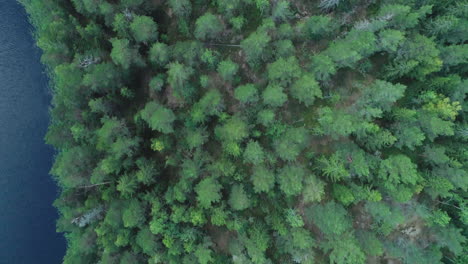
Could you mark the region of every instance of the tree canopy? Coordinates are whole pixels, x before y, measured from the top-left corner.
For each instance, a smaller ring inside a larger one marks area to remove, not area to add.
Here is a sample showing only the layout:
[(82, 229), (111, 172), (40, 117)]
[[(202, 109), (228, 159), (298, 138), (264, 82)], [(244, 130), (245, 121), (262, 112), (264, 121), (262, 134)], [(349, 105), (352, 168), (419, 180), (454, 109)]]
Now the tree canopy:
[(466, 1), (338, 0), (296, 1), (274, 0), (180, 0), (158, 1), (130, 0), (111, 1), (99, 0), (20, 0), (29, 14), (48, 74), (53, 95), (50, 125), (45, 140), (57, 149), (51, 173), (61, 190), (54, 205), (58, 210), (57, 230), (64, 233), (68, 246), (62, 263), (272, 264), (313, 263), (348, 264), (375, 263), (467, 263), (468, 179), (467, 147), (467, 43), (468, 32)]

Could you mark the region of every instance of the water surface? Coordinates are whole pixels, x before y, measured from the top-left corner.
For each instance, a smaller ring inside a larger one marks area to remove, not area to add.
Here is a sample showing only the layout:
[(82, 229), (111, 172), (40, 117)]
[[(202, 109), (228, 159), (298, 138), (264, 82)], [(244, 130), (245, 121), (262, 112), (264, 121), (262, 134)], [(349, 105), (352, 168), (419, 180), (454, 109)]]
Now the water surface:
[(50, 264), (61, 263), (65, 248), (65, 242), (62, 235), (55, 232), (55, 225), (57, 213), (52, 204), (57, 195), (57, 188), (48, 173), (52, 164), (53, 150), (45, 144), (43, 139), (48, 125), (48, 109), (50, 102), (50, 97), (47, 86), (47, 80), (40, 62), (40, 51), (35, 47), (31, 34), (32, 28), (29, 24), (24, 9), (14, 0), (0, 0), (0, 264)]

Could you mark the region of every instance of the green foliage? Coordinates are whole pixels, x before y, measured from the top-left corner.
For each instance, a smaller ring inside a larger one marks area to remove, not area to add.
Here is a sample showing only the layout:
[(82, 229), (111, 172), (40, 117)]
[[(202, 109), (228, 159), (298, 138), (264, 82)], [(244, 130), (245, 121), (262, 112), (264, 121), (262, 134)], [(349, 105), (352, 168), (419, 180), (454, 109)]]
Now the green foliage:
[(451, 219), (445, 211), (438, 210), (434, 212), (433, 211), (432, 215), (429, 220), (432, 225), (447, 226), (449, 223)]
[(282, 0), (277, 2), (272, 11), (272, 18), (276, 21), (284, 21), (291, 17), (292, 15), (291, 11), (290, 10), (289, 2), (284, 0)]
[(441, 57), (445, 66), (449, 66), (449, 67), (453, 66), (462, 65), (467, 62), (468, 56), (468, 47), (467, 43), (462, 45), (454, 45), (448, 46), (441, 50)]
[(395, 27), (399, 29), (404, 29), (411, 28), (417, 25), (419, 21), (418, 21), (421, 17), (425, 15), (431, 11), (431, 6), (424, 6), (417, 12), (411, 12), (411, 7), (409, 6), (395, 4), (393, 5), (384, 5), (379, 9), (378, 15), (381, 16), (392, 15), (392, 19), (389, 24), (390, 26)]
[(319, 6), (321, 9), (325, 11), (330, 10), (338, 6), (340, 2), (340, 0), (321, 0)]
[(242, 210), (247, 209), (250, 205), (250, 200), (248, 196), (244, 190), (244, 186), (240, 184), (235, 184), (237, 185), (232, 186), (228, 202), (231, 207), (235, 210)]
[(413, 243), (409, 240), (405, 241), (401, 241), (391, 243), (387, 243), (386, 248), (389, 255), (393, 258), (397, 258), (401, 259), (405, 263), (440, 263), (441, 253), (438, 249), (429, 247), (425, 249), (420, 247), (415, 243)]
[(218, 52), (211, 49), (206, 49), (202, 55), (201, 57), (201, 61), (205, 63), (209, 67), (214, 69), (216, 65), (218, 62), (219, 53)]
[(138, 42), (144, 42), (144, 43), (156, 40), (158, 36), (158, 34), (157, 29), (158, 29), (157, 25), (153, 20), (151, 17), (145, 16), (135, 16), (132, 21), (130, 25), (130, 29), (133, 35), (134, 39)]
[(265, 55), (267, 46), (271, 39), (265, 32), (254, 32), (241, 42), (241, 46), (246, 55), (248, 61), (250, 65), (255, 65), (259, 63)]
[(351, 234), (347, 233), (341, 237), (335, 238), (330, 241), (325, 242), (322, 246), (325, 250), (331, 250), (330, 252), (329, 259), (330, 263), (342, 264), (351, 263), (362, 264), (366, 263), (366, 257), (364, 253), (360, 248), (355, 238)]
[(219, 0), (215, 0), (213, 4), (216, 4), (221, 14), (222, 12), (225, 16), (229, 17), (233, 16), (234, 12), (235, 14), (237, 10), (242, 7), (242, 2), (244, 1), (239, 0), (235, 0), (227, 2), (225, 1)]
[(257, 193), (270, 191), (273, 187), (275, 183), (275, 175), (272, 171), (265, 167), (261, 165), (254, 167), (253, 172), (251, 175), (251, 179), (254, 189), (255, 192)]
[(324, 195), (325, 195), (325, 183), (313, 175), (310, 175), (305, 178), (304, 183), (303, 194), (302, 192), (303, 199), (305, 203), (309, 203), (317, 201), (318, 202), (322, 200)]
[(326, 55), (318, 54), (319, 55), (315, 55), (312, 59), (311, 69), (317, 80), (321, 81), (325, 81), (329, 79), (330, 77), (336, 73), (336, 67), (332, 59)]
[(93, 90), (99, 92), (109, 92), (115, 89), (119, 83), (119, 78), (117, 70), (115, 66), (110, 63), (100, 63), (102, 64), (93, 65), (89, 72), (84, 75), (83, 80), (83, 85), (89, 86)]
[(211, 177), (202, 180), (195, 186), (195, 190), (197, 194), (197, 200), (202, 208), (207, 208), (211, 207), (212, 203), (218, 202), (221, 198), (220, 192), (221, 188), (221, 186), (217, 181), (217, 180)]
[(242, 103), (253, 103), (257, 101), (258, 101), (258, 95), (257, 88), (252, 84), (245, 84), (247, 85), (242, 85), (236, 88), (234, 92), (234, 97)]
[(258, 224), (248, 229), (248, 237), (241, 237), (241, 241), (245, 246), (249, 256), (250, 256), (252, 262), (256, 264), (264, 263), (266, 260), (265, 256), (265, 252), (268, 247), (270, 242), (269, 237), (267, 233), (265, 228)]
[(144, 227), (146, 228), (139, 229), (141, 230), (138, 232), (135, 240), (137, 245), (140, 247), (145, 254), (150, 256), (155, 255), (159, 247), (158, 241), (156, 237), (156, 236), (153, 235), (148, 227)]
[(230, 60), (225, 60), (227, 61), (221, 61), (218, 66), (217, 71), (218, 69), (218, 72), (223, 79), (224, 80), (228, 82), (232, 82), (239, 69), (239, 66), (235, 63)]
[(308, 74), (305, 74), (294, 83), (291, 88), (291, 95), (302, 103), (307, 106), (311, 106), (316, 98), (322, 98), (322, 93), (318, 84), (312, 76)]
[(277, 240), (278, 247), (282, 252), (290, 254), (292, 259), (300, 263), (314, 263), (314, 254), (312, 249), (315, 245), (315, 242), (311, 235), (309, 231), (303, 228), (293, 228), (290, 232), (283, 236), (280, 236)]
[(209, 77), (205, 75), (201, 75), (203, 76), (200, 76), (200, 83), (201, 87), (206, 88), (207, 88), (210, 83)]
[(362, 91), (362, 99), (354, 105), (358, 113), (363, 117), (368, 120), (375, 118), (381, 117), (383, 113), (390, 111), (394, 103), (399, 99), (403, 97), (406, 86), (399, 84), (394, 84), (384, 81), (380, 80), (376, 80), (373, 84), (368, 87), (364, 88), (363, 87), (364, 91)]
[(97, 142), (96, 148), (99, 150), (105, 150), (109, 149), (114, 142), (121, 136), (127, 136), (129, 133), (128, 129), (123, 121), (116, 118), (105, 118), (101, 120), (102, 125), (96, 132), (97, 139), (96, 144)]
[(130, 197), (135, 194), (136, 190), (138, 186), (135, 178), (132, 177), (128, 175), (124, 175), (119, 178), (117, 186), (117, 190), (120, 192), (123, 197)]
[(148, 123), (151, 129), (159, 131), (166, 134), (174, 132), (172, 124), (176, 118), (172, 110), (163, 107), (155, 102), (148, 102), (145, 106), (141, 113), (141, 118)]
[(373, 220), (373, 227), (377, 229), (377, 231), (382, 233), (386, 235), (390, 234), (396, 227), (404, 221), (404, 217), (401, 212), (398, 208), (391, 208), (384, 203), (374, 202), (366, 202), (365, 207), (366, 211), (372, 216)]
[(186, 134), (186, 138), (187, 144), (190, 149), (193, 149), (201, 146), (208, 141), (208, 136), (205, 130), (201, 129), (197, 129), (195, 130), (189, 129)]
[(295, 165), (287, 165), (280, 170), (278, 174), (278, 182), (281, 190), (288, 196), (292, 196), (300, 194), (304, 185), (302, 183), (305, 176), (306, 176), (306, 172), (303, 168), (299, 166), (294, 164)]
[(158, 169), (157, 169), (155, 164), (154, 164), (149, 160), (144, 158), (140, 158), (142, 159), (137, 160), (137, 165), (139, 170), (137, 171), (136, 176), (138, 181), (144, 184), (149, 185), (149, 184), (154, 182), (156, 177), (159, 173)]
[(125, 70), (129, 68), (131, 64), (135, 64), (142, 65), (143, 62), (139, 56), (138, 51), (135, 49), (130, 48), (129, 44), (129, 40), (125, 39), (112, 39), (111, 42), (113, 46), (112, 52), (111, 53), (111, 57), (115, 64), (122, 66)]
[(230, 118), (222, 125), (219, 125), (215, 130), (215, 134), (220, 140), (234, 142), (238, 142), (247, 137), (248, 135), (248, 129), (247, 124), (239, 117), (235, 116)]
[(184, 91), (188, 90), (187, 89), (187, 83), (189, 79), (193, 73), (193, 69), (177, 62), (173, 63), (168, 64), (168, 82), (176, 92), (180, 95), (185, 95)]
[(356, 62), (362, 59), (362, 56), (351, 46), (345, 41), (337, 41), (330, 45), (330, 46), (326, 51), (326, 55), (330, 57), (335, 64), (340, 67), (353, 67)]
[(202, 123), (206, 120), (208, 116), (215, 115), (219, 115), (223, 107), (223, 102), (222, 96), (218, 90), (210, 90), (196, 103), (194, 104), (190, 114), (194, 122), (198, 123)]
[(300, 153), (307, 145), (310, 139), (308, 131), (302, 127), (297, 128), (291, 128), (285, 131), (279, 138), (275, 139), (274, 143), (274, 147), (275, 151), (279, 158), (286, 161), (293, 161), (297, 158)]
[(276, 84), (271, 84), (267, 86), (267, 88), (263, 91), (262, 95), (263, 101), (266, 105), (268, 105), (272, 107), (281, 107), (287, 100), (287, 95), (283, 92), (283, 88), (280, 85)]
[(254, 0), (255, 5), (257, 8), (258, 9), (263, 13), (264, 12), (269, 8), (270, 4), (268, 0)]
[(371, 256), (381, 256), (384, 252), (383, 245), (381, 241), (377, 238), (376, 234), (368, 231), (359, 231), (356, 235), (357, 238), (360, 246), (365, 253)]
[(90, 150), (86, 148), (80, 147), (75, 147), (60, 152), (56, 158), (56, 162), (52, 168), (51, 172), (59, 181), (60, 185), (64, 188), (70, 188), (75, 187), (86, 184), (88, 181), (88, 176), (89, 170), (92, 165), (92, 157), (89, 152)]
[(197, 39), (202, 40), (216, 39), (223, 29), (223, 27), (221, 23), (216, 16), (210, 13), (205, 13), (203, 16), (199, 17), (196, 21), (196, 25), (194, 34)]
[(342, 203), (342, 204), (346, 206), (352, 203), (355, 199), (352, 190), (343, 185), (338, 184), (334, 184), (333, 187), (333, 192), (332, 192), (335, 199)]
[(130, 252), (126, 251), (122, 256), (119, 263), (122, 264), (129, 264), (138, 262), (137, 256)]
[(354, 119), (352, 115), (346, 113), (339, 109), (334, 110), (329, 107), (323, 107), (318, 110), (319, 117), (318, 121), (324, 134), (329, 135), (333, 138), (337, 139), (341, 137), (346, 136), (356, 131), (356, 126), (354, 123)]
[(388, 70), (388, 75), (398, 77), (405, 75), (418, 79), (421, 79), (430, 73), (439, 71), (441, 68), (443, 63), (439, 56), (440, 52), (436, 47), (436, 44), (430, 39), (422, 35), (417, 34), (411, 38), (408, 38), (402, 45), (400, 53), (395, 57), (393, 65)]
[(321, 232), (325, 234), (326, 237), (331, 237), (340, 235), (344, 233), (351, 228), (351, 221), (344, 207), (332, 201), (327, 203), (323, 205), (315, 205), (310, 207), (306, 209), (305, 213), (307, 221), (311, 222), (319, 228)]
[(257, 121), (261, 124), (265, 126), (267, 126), (274, 121), (275, 115), (274, 111), (270, 109), (266, 109), (261, 111), (258, 113)]
[(230, 22), (233, 28), (239, 31), (242, 29), (246, 21), (245, 18), (241, 16), (239, 16), (231, 18), (229, 22)]
[(141, 203), (137, 200), (133, 199), (129, 203), (125, 208), (122, 213), (122, 217), (123, 223), (125, 227), (140, 227), (145, 221), (146, 220), (145, 215), (145, 209)]
[(345, 166), (344, 159), (335, 153), (327, 159), (324, 155), (318, 159), (318, 163), (323, 174), (325, 176), (331, 180), (332, 182), (336, 182), (342, 180), (342, 179), (350, 177), (350, 173), (347, 170)]
[(128, 88), (127, 87), (123, 87), (122, 89), (121, 87), (120, 94), (124, 97), (130, 99), (134, 98), (135, 96), (134, 92)]
[(400, 31), (396, 30), (389, 29), (385, 30), (384, 30), (379, 33), (379, 46), (381, 49), (386, 51), (390, 53), (395, 52), (397, 51), (400, 45), (404, 40), (405, 38), (404, 34)]
[(243, 156), (245, 162), (250, 163), (257, 165), (263, 162), (265, 155), (263, 149), (258, 142), (254, 141), (250, 141), (247, 145), (244, 152)]
[(168, 4), (172, 9), (177, 16), (182, 17), (188, 17), (190, 14), (192, 10), (192, 5), (190, 1), (188, 0), (169, 0), (168, 3)]
[(114, 20), (112, 24), (112, 27), (115, 32), (117, 32), (117, 35), (121, 37), (129, 37), (130, 35), (129, 22), (125, 15), (121, 13), (114, 15)]
[(446, 247), (452, 252), (457, 255), (459, 255), (462, 253), (463, 249), (462, 245), (466, 242), (466, 237), (461, 234), (461, 230), (451, 225), (447, 228), (443, 229), (439, 227), (435, 229), (436, 241), (440, 246)]
[(149, 53), (149, 60), (156, 65), (161, 66), (161, 67), (166, 65), (169, 60), (170, 56), (170, 50), (166, 43), (157, 42), (152, 45), (150, 50)]
[(286, 58), (291, 56), (295, 54), (295, 49), (294, 45), (291, 40), (287, 39), (289, 40), (280, 40), (276, 42), (275, 41), (275, 46), (276, 56), (279, 57)]
[(309, 17), (303, 26), (303, 30), (306, 35), (307, 36), (312, 39), (318, 39), (322, 37), (326, 37), (326, 36), (331, 30), (332, 29), (331, 24), (332, 20), (331, 18), (327, 16), (320, 15), (318, 16), (313, 16)]
[(268, 79), (272, 82), (278, 82), (281, 84), (291, 84), (294, 79), (300, 77), (301, 70), (298, 63), (297, 58), (293, 56), (285, 59), (281, 58), (274, 62), (268, 65)]
[(197, 63), (199, 58), (202, 54), (203, 48), (203, 44), (194, 40), (189, 41), (183, 41), (177, 42), (172, 46), (172, 58), (174, 59), (183, 66), (187, 66), (188, 69), (193, 66)]
[(394, 155), (382, 161), (380, 167), (378, 177), (384, 181), (384, 185), (390, 188), (399, 184), (416, 184), (419, 178), (416, 166), (412, 162), (409, 158), (403, 155)]
[(371, 55), (378, 50), (377, 44), (376, 41), (377, 41), (376, 37), (374, 33), (369, 31), (357, 30), (355, 29), (349, 32), (349, 33), (344, 41), (349, 43), (349, 46), (353, 48), (358, 54), (364, 57), (367, 57)]
[(289, 224), (290, 226), (294, 228), (296, 227), (300, 227), (304, 226), (304, 223), (301, 216), (293, 209), (287, 209), (286, 212), (286, 220)]
[[(461, 15), (464, 11), (463, 7), (459, 6), (459, 8), (456, 7), (449, 11), (444, 15), (438, 16), (431, 20), (427, 26), (427, 29), (431, 35), (436, 36), (440, 39), (447, 42), (452, 43), (458, 43), (467, 38), (462, 34), (466, 32), (465, 26), (467, 21), (462, 19)], [(457, 12), (459, 14), (453, 14)]]
[(218, 207), (213, 209), (213, 212), (211, 216), (211, 223), (216, 226), (221, 226), (226, 225), (227, 220), (228, 216), (225, 210), (222, 209), (224, 208), (221, 208)]
[(400, 148), (404, 146), (410, 149), (414, 149), (414, 147), (421, 145), (423, 141), (426, 137), (420, 127), (414, 126), (413, 125), (417, 121), (416, 111), (407, 109), (398, 109), (396, 112), (396, 117), (398, 122), (394, 124), (395, 135), (398, 139), (395, 145)]
[(51, 173), (62, 190), (55, 204), (59, 211), (57, 230), (64, 232), (68, 245), (63, 263), (248, 263), (259, 264), (282, 263), (381, 263), (391, 261), (405, 263), (465, 263), (468, 183), (466, 142), (467, 138), (466, 109), (467, 8), (463, 1), (357, 1), (179, 0), (159, 1), (125, 0), (116, 1), (92, 0), (51, 1), (19, 0), (24, 4), (36, 31), (37, 46), (42, 49), (53, 96), (50, 127), (45, 140), (58, 150)]
[(80, 86), (83, 80), (83, 74), (81, 71), (77, 71), (77, 67), (72, 64), (65, 63), (57, 66), (54, 71), (55, 75), (57, 76), (55, 80), (56, 89), (56, 93), (57, 99), (62, 100), (64, 104), (71, 106), (78, 106), (81, 100), (77, 100), (81, 92)]
[(201, 245), (200, 246), (199, 245), (194, 253), (198, 260), (200, 264), (204, 264), (211, 263), (213, 260), (212, 255), (211, 257), (212, 251), (212, 250)]
[(163, 76), (159, 75), (152, 78), (149, 84), (149, 88), (153, 91), (157, 92), (161, 91), (164, 85), (164, 81)]

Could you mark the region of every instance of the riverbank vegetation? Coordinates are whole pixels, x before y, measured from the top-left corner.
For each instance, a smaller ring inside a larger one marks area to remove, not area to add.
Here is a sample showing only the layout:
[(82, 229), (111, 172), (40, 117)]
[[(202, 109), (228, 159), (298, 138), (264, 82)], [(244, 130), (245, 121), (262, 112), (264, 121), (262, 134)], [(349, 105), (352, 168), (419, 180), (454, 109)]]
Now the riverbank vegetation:
[(60, 197), (54, 202), (60, 213), (56, 229), (65, 234), (69, 246), (63, 263), (220, 263), (304, 263), (358, 264), (363, 263), (467, 263), (468, 183), (467, 65), (468, 2), (464, 0), (192, 0), (22, 0), (36, 29), (37, 44), (44, 52), (42, 59), (49, 72), (53, 94), (52, 120), (45, 140), (58, 150), (51, 173), (61, 188)]

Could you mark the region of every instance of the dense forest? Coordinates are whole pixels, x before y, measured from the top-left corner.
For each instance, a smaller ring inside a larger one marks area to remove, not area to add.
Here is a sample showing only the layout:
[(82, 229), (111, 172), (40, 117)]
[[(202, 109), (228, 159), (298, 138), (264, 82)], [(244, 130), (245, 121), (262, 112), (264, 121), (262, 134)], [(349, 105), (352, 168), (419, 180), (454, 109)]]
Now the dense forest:
[(53, 97), (52, 120), (45, 140), (58, 150), (51, 173), (62, 190), (54, 205), (60, 210), (56, 230), (65, 234), (69, 246), (63, 264), (92, 263), (248, 264), (328, 263), (345, 264), (377, 263), (400, 264), (468, 263), (468, 143), (468, 105), (465, 99), (468, 88), (468, 0), (60, 0), (20, 0), (26, 8), (35, 29), (37, 44), (43, 51), (42, 61), (46, 65)]

